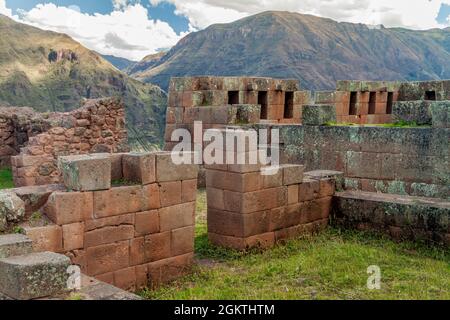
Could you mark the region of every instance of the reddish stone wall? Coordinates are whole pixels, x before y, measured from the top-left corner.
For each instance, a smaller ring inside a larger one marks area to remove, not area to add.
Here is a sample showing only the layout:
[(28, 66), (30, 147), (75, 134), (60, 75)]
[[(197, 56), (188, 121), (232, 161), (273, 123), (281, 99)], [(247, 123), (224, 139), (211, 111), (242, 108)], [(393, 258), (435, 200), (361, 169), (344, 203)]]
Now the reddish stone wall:
[(335, 179), (324, 176), (308, 176), (303, 180), (303, 165), (285, 165), (280, 167), (278, 171), (271, 175), (262, 175), (260, 170), (270, 170), (251, 165), (207, 166), (206, 175), (206, 180), (208, 203), (208, 233), (210, 241), (217, 245), (242, 250), (254, 247), (261, 247), (265, 248), (273, 246), (276, 242), (319, 231), (328, 225), (328, 220), (331, 208), (332, 197), (335, 191)]
[(65, 155), (95, 153), (100, 152), (115, 153), (128, 151), (127, 140), (127, 132), (125, 126), (125, 113), (123, 103), (119, 100), (112, 98), (110, 99), (88, 100), (82, 108), (66, 113), (57, 113), (49, 114), (45, 121), (50, 128), (44, 132), (31, 137), (20, 151), (20, 155), (11, 158), (14, 182), (17, 187), (23, 186), (42, 185), (60, 182), (60, 174), (57, 168), (56, 161), (57, 157)]
[[(232, 77), (187, 77), (185, 78), (172, 78), (170, 83), (165, 140), (166, 144), (165, 150), (172, 150), (173, 144), (170, 139), (172, 133), (175, 129), (182, 128), (192, 131), (192, 125), (194, 121), (203, 121), (204, 129), (217, 128), (222, 128), (227, 125), (247, 123), (251, 124), (263, 122), (278, 123), (301, 123), (301, 117), (302, 105), (309, 102), (310, 93), (306, 91), (300, 91), (298, 80), (283, 80), (267, 78)], [(249, 117), (248, 113), (241, 117), (238, 110), (257, 105), (262, 106)]]
[[(182, 275), (188, 270), (193, 260), (194, 240), (194, 220), (198, 168), (194, 165), (174, 165), (168, 153), (137, 154), (77, 156), (61, 158), (66, 188), (77, 188), (72, 191), (55, 191), (50, 194), (46, 203), (40, 210), (51, 220), (52, 224), (46, 226), (26, 229), (26, 234), (33, 240), (36, 251), (51, 251), (66, 254), (85, 274), (127, 290), (134, 290), (146, 286), (153, 287)], [(117, 179), (129, 185), (111, 186), (112, 178)], [(20, 192), (20, 188), (14, 192)]]

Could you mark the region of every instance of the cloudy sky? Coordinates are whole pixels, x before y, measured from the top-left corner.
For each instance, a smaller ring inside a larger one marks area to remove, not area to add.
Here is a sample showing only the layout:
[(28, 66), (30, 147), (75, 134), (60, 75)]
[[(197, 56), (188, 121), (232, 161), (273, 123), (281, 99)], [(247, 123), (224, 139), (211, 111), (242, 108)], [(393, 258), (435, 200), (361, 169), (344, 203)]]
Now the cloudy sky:
[(375, 25), (382, 24), (388, 27), (404, 27), (418, 29), (443, 28), (450, 26), (450, 0), (272, 0), (98, 0), (0, 0), (0, 13), (9, 16), (18, 21), (45, 29), (66, 33), (89, 48), (104, 54), (109, 54), (135, 60), (139, 60), (145, 56), (171, 47), (184, 36), (190, 32), (203, 29), (214, 23), (229, 22), (267, 10), (280, 10), (318, 15), (340, 21), (370, 24)]

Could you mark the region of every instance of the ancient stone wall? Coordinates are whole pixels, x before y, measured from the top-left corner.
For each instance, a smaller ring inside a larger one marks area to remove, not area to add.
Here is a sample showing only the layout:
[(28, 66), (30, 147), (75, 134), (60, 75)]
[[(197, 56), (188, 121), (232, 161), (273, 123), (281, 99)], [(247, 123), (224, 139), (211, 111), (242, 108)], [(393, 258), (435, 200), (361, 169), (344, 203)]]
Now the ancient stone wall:
[[(328, 225), (332, 199), (335, 189), (335, 176), (307, 174), (305, 180), (303, 165), (286, 165), (279, 167), (262, 167), (258, 165), (213, 165), (206, 167), (206, 182), (208, 202), (208, 235), (211, 242), (217, 245), (242, 250), (257, 247), (267, 248), (273, 246), (276, 242), (319, 231)], [(271, 174), (262, 175), (264, 171)]]
[(450, 216), (450, 202), (437, 199), (392, 195), (369, 192), (359, 192), (348, 191), (338, 193), (334, 196), (332, 215), (334, 224), (348, 228), (354, 228), (360, 230), (367, 230), (380, 232), (388, 235), (397, 240), (408, 240), (425, 242), (434, 244), (450, 246), (449, 220)]
[(295, 163), (304, 164), (307, 170), (324, 169), (342, 171), (345, 176), (345, 187), (349, 189), (388, 193), (449, 199), (450, 195), (450, 129), (429, 127), (419, 128), (399, 128), (344, 126), (302, 126), (298, 125), (278, 126), (266, 126), (261, 125), (257, 127), (269, 127), (279, 129), (281, 140), (280, 151), (283, 163)]
[[(65, 189), (51, 190), (36, 190), (34, 197), (30, 187), (14, 189), (13, 192), (24, 198), (34, 198), (49, 199), (40, 208), (36, 208), (36, 201), (27, 204), (26, 212), (42, 212), (50, 223), (34, 227), (25, 227), (25, 233), (33, 241), (34, 251), (49, 251), (66, 254), (71, 259), (73, 264), (80, 266), (83, 273), (124, 289), (133, 290), (147, 286), (152, 287), (180, 276), (188, 270), (193, 260), (194, 240), (194, 220), (198, 168), (194, 165), (173, 165), (170, 153), (150, 153), (132, 154), (97, 154), (60, 157), (59, 166), (63, 173)], [(45, 187), (33, 187), (40, 189)]]
[(337, 118), (336, 123), (377, 124), (390, 123), (398, 119), (392, 117), (394, 104), (399, 101), (441, 101), (450, 99), (450, 81), (405, 82), (360, 81), (338, 81), (336, 87), (336, 91), (320, 91), (315, 93), (314, 104), (331, 104), (335, 106)]
[[(170, 138), (173, 131), (178, 128), (192, 130), (193, 121), (203, 121), (204, 129), (225, 127), (223, 125), (266, 122), (277, 123), (301, 123), (301, 106), (310, 101), (310, 93), (306, 91), (300, 91), (298, 80), (283, 80), (267, 78), (233, 77), (186, 77), (184, 78), (172, 78), (170, 82), (166, 132), (166, 150), (171, 150), (173, 145)], [(244, 110), (243, 114), (238, 110)]]
[(41, 115), (30, 108), (4, 107), (0, 107), (0, 167), (10, 167), (11, 163), (11, 157), (20, 153), (20, 148), (26, 145), (29, 138), (49, 129), (50, 125)]
[[(24, 186), (42, 185), (61, 182), (60, 173), (57, 168), (56, 160), (58, 156), (104, 152), (111, 153), (124, 152), (128, 151), (127, 138), (127, 132), (125, 126), (125, 113), (123, 104), (119, 99), (113, 98), (109, 99), (89, 100), (81, 108), (67, 113), (53, 113), (39, 116), (39, 123), (45, 123), (46, 129), (37, 134), (27, 136), (27, 141), (20, 147), (20, 154), (11, 158), (11, 164), (13, 172), (14, 182), (17, 187)], [(27, 121), (34, 127), (37, 122), (36, 118), (31, 118)], [(15, 138), (16, 144), (20, 145), (19, 140)]]

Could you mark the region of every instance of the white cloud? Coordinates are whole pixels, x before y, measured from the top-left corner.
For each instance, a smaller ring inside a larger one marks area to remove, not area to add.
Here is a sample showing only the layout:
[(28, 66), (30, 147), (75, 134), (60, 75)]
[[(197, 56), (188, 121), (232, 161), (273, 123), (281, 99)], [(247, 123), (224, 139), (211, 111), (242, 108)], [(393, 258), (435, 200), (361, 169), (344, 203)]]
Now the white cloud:
[(425, 29), (437, 27), (444, 27), (436, 22), (436, 18), (442, 3), (450, 4), (450, 0), (301, 0), (285, 0), (281, 1), (265, 0), (249, 0), (245, 1), (237, 0), (148, 0), (154, 5), (164, 2), (169, 2), (175, 5), (177, 9), (177, 13), (186, 16), (194, 28), (204, 28), (211, 24), (218, 22), (230, 22), (236, 19), (268, 10), (279, 10), (312, 14), (347, 22), (371, 24), (383, 24), (387, 27), (406, 27), (418, 29)]
[(68, 7), (58, 6), (52, 3), (40, 4), (29, 11), (22, 11), (19, 16), (15, 16), (16, 20), (44, 29), (65, 33), (89, 48), (103, 54), (109, 54), (135, 60), (139, 60), (148, 54), (155, 53), (160, 49), (170, 47), (176, 44), (184, 34), (178, 35), (167, 22), (149, 19), (147, 9), (139, 4), (128, 4), (129, 1), (116, 1), (115, 4), (122, 5), (121, 9), (116, 9), (109, 14), (93, 14), (81, 13), (78, 7), (74, 6)]
[(0, 0), (0, 14), (1, 14), (11, 17), (12, 15), (12, 11), (6, 7), (6, 0)]

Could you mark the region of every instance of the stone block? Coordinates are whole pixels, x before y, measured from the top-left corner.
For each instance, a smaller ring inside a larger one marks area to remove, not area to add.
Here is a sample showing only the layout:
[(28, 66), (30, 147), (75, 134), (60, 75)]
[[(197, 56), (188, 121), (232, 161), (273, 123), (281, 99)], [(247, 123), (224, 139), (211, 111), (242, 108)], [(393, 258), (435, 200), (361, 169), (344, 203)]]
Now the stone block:
[(55, 225), (49, 225), (49, 226), (29, 228), (25, 228), (25, 232), (26, 236), (32, 240), (33, 244), (33, 250), (36, 252), (43, 252), (45, 251), (58, 252), (58, 253), (63, 251), (62, 233), (62, 227)]
[(315, 199), (319, 196), (320, 184), (318, 180), (316, 180), (305, 178), (301, 184), (299, 184), (299, 202), (303, 202), (308, 201)]
[(8, 234), (6, 235), (0, 235), (0, 259), (7, 258), (13, 256), (25, 255), (26, 254), (31, 253), (33, 249), (32, 244), (32, 240), (25, 235), (17, 234)]
[(98, 191), (94, 192), (93, 202), (94, 204), (94, 218), (102, 218), (106, 217), (139, 212), (143, 210), (143, 207), (146, 207), (147, 199), (144, 195), (144, 189), (140, 186), (126, 186), (122, 187), (119, 187), (104, 191)]
[(152, 262), (168, 258), (171, 256), (171, 232), (166, 232), (158, 233), (146, 236), (144, 242), (144, 262)]
[(140, 236), (145, 235), (157, 233), (159, 232), (159, 214), (157, 210), (151, 210), (153, 211), (149, 211), (136, 213), (135, 220), (135, 226), (136, 236)]
[(197, 179), (193, 179), (191, 180), (186, 180), (182, 181), (182, 199), (181, 199), (183, 203), (190, 202), (194, 202), (196, 201), (197, 191)]
[(220, 235), (212, 233), (208, 233), (208, 237), (211, 242), (216, 245), (237, 250), (247, 250), (253, 248), (267, 249), (274, 246), (275, 242), (275, 233), (273, 232), (257, 235), (246, 238), (242, 238)]
[(125, 268), (129, 266), (129, 241), (125, 241), (117, 243), (108, 244), (95, 247), (87, 248), (86, 253), (88, 274), (93, 275), (97, 275), (115, 271)]
[(66, 271), (70, 264), (70, 259), (66, 256), (50, 252), (42, 252), (6, 258), (0, 260), (0, 287), (2, 292), (11, 298), (21, 300), (27, 300), (46, 297), (65, 291), (67, 288), (67, 282), (69, 275)]
[(181, 181), (173, 181), (169, 182), (163, 182), (159, 184), (160, 195), (161, 207), (167, 207), (179, 204), (182, 202), (182, 185)]
[(49, 197), (53, 192), (60, 191), (65, 191), (64, 185), (54, 185), (30, 186), (13, 189), (12, 190), (16, 195), (24, 201), (25, 205), (25, 214), (28, 216), (42, 208), (46, 203)]
[(6, 230), (8, 226), (8, 223), (13, 222), (19, 222), (25, 215), (25, 204), (15, 193), (7, 191), (0, 191), (0, 232)]
[(304, 105), (302, 112), (302, 123), (305, 125), (317, 126), (321, 126), (326, 124), (330, 122), (337, 122), (336, 113), (336, 109), (334, 105)]
[[(198, 174), (198, 165), (193, 164), (175, 164), (172, 159), (170, 152), (163, 152), (159, 153), (156, 153), (156, 177), (158, 182), (180, 181), (185, 180), (189, 180), (196, 179)], [(188, 158), (191, 159), (191, 163), (193, 158), (193, 153), (188, 153)]]
[(194, 244), (195, 230), (194, 226), (189, 226), (179, 229), (175, 229), (171, 231), (171, 256), (177, 256), (194, 252)]
[(136, 272), (135, 267), (129, 267), (131, 268), (127, 268), (116, 271), (113, 274), (114, 282), (114, 286), (115, 286), (121, 289), (129, 291), (135, 291), (136, 289)]
[(246, 214), (254, 212), (262, 211), (283, 206), (287, 204), (287, 187), (279, 187), (277, 188), (272, 188), (253, 192), (241, 193), (229, 191), (224, 191), (224, 202), (225, 210), (233, 212)]
[(195, 217), (195, 202), (191, 202), (163, 208), (159, 209), (160, 223), (160, 231), (163, 232), (188, 226), (194, 225)]
[(288, 205), (290, 205), (295, 204), (299, 202), (299, 185), (297, 184), (293, 184), (295, 185), (289, 185), (288, 188)]
[(93, 218), (93, 192), (53, 192), (50, 196), (46, 204), (43, 208), (43, 211), (51, 221), (59, 225), (69, 224), (82, 221)]
[(450, 128), (450, 101), (441, 101), (439, 102), (433, 102), (430, 107), (431, 111), (432, 119), (432, 126), (436, 128)]
[(162, 260), (158, 261), (148, 264), (148, 288), (156, 288), (162, 284), (169, 282), (189, 273), (192, 267), (193, 260), (194, 256), (192, 252), (187, 254), (183, 255)]
[(208, 223), (208, 232), (223, 235), (238, 237), (247, 237), (265, 233), (269, 231), (270, 210), (247, 214), (243, 214), (213, 209), (208, 209), (207, 217)]
[(123, 154), (119, 153), (115, 154), (111, 154), (110, 156), (111, 160), (111, 180), (114, 181), (122, 180), (123, 178), (122, 160)]
[(143, 210), (150, 210), (157, 209), (161, 207), (160, 193), (158, 184), (149, 184), (151, 185), (147, 185), (143, 186)]
[(106, 244), (114, 243), (120, 241), (129, 240), (135, 237), (135, 231), (134, 226), (130, 225), (121, 225), (119, 226), (110, 226), (86, 232), (84, 235), (84, 247), (87, 248), (94, 247)]
[(108, 154), (92, 154), (88, 155), (81, 155), (61, 157), (59, 159), (59, 167), (62, 174), (65, 186), (71, 190), (82, 191), (88, 191), (105, 190), (111, 188), (111, 160)]
[(417, 101), (401, 101), (394, 103), (392, 112), (394, 121), (414, 122), (420, 125), (431, 125), (432, 121), (430, 102), (421, 100)]
[(86, 220), (84, 224), (85, 224), (85, 232), (110, 226), (127, 225), (134, 225), (135, 223), (135, 215), (133, 214), (126, 214), (122, 215), (109, 217)]
[(237, 114), (236, 119), (237, 124), (250, 124), (259, 123), (261, 111), (261, 106), (259, 105), (254, 105), (249, 104), (245, 105), (236, 105), (237, 110)]
[(304, 174), (304, 166), (302, 165), (296, 165), (289, 164), (285, 165), (282, 165), (281, 168), (283, 172), (283, 185), (289, 186), (288, 185), (298, 184), (302, 183)]
[(62, 226), (63, 246), (64, 251), (71, 251), (84, 248), (84, 223), (75, 223)]
[(129, 154), (124, 154), (122, 158), (123, 172), (124, 180), (136, 182), (146, 185), (156, 182), (156, 162), (154, 153), (131, 153)]

